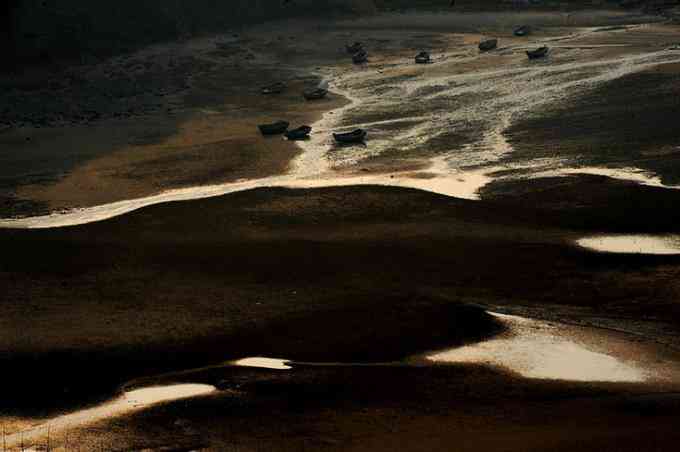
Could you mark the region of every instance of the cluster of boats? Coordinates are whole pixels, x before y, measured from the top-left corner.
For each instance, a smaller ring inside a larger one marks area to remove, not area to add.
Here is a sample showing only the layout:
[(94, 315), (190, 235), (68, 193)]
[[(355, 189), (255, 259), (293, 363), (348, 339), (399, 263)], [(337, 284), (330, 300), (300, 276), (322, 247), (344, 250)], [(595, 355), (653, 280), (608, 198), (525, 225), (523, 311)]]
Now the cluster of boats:
[[(293, 129), (289, 129), (290, 125), (287, 121), (280, 120), (273, 123), (257, 125), (261, 133), (266, 136), (279, 135), (283, 134), (288, 140), (304, 140), (309, 138), (312, 128), (306, 124)], [(357, 129), (350, 132), (332, 134), (335, 141), (339, 144), (363, 143), (367, 136), (367, 131), (363, 129)], [(346, 46), (347, 53), (351, 55), (354, 64), (362, 64), (368, 62), (368, 54), (361, 42), (357, 42)], [(323, 99), (328, 93), (327, 85), (321, 85), (315, 88), (303, 91), (303, 97), (307, 100), (314, 100)], [(266, 86), (261, 89), (262, 94), (269, 95), (282, 93), (287, 88), (283, 82), (279, 82)], [(429, 54), (427, 58), (429, 61)]]
[[(530, 60), (535, 59), (542, 58), (548, 55), (550, 49), (546, 46), (541, 46), (541, 47), (531, 50), (526, 51), (527, 56)], [(478, 46), (480, 52), (487, 52), (497, 48), (499, 39), (493, 38), (481, 41)], [(518, 37), (524, 37), (531, 34), (531, 27), (527, 25), (517, 27), (513, 30), (513, 34)]]
[[(293, 129), (289, 129), (290, 125), (287, 121), (280, 120), (269, 124), (262, 124), (257, 127), (263, 135), (283, 135), (289, 140), (307, 140), (312, 130), (311, 126), (303, 125)], [(357, 129), (350, 132), (332, 134), (335, 141), (340, 144), (363, 143), (367, 136), (367, 131), (363, 129)], [(362, 64), (368, 62), (368, 53), (361, 42), (357, 42), (345, 46), (347, 53), (351, 55), (354, 64)], [(325, 98), (328, 93), (328, 85), (321, 85), (312, 89), (304, 90), (302, 94), (305, 99), (311, 101)], [(261, 88), (262, 94), (268, 95), (279, 94), (286, 90), (286, 85), (281, 81)], [(478, 45), (480, 52), (487, 52), (498, 47), (498, 38), (482, 40)], [(547, 56), (549, 49), (546, 45), (536, 49), (525, 51), (529, 59), (537, 59)], [(426, 51), (421, 51), (415, 57), (415, 64), (428, 64), (432, 62), (430, 54)], [(531, 32), (531, 27), (524, 25), (514, 29), (513, 35), (520, 37), (528, 36)]]
[(262, 135), (279, 135), (283, 134), (288, 140), (303, 140), (308, 138), (312, 130), (311, 126), (303, 125), (289, 131), (289, 122), (281, 120), (273, 123), (259, 125), (258, 127)]
[[(283, 135), (289, 140), (293, 141), (309, 139), (309, 136), (313, 128), (305, 124), (293, 129), (289, 129), (291, 123), (281, 120), (272, 123), (257, 125), (260, 132), (263, 136)], [(351, 132), (343, 133), (334, 133), (333, 136), (336, 142), (340, 144), (357, 143), (363, 143), (368, 133), (362, 129), (358, 129)], [(311, 101), (325, 98), (328, 93), (328, 86), (327, 82), (323, 82), (316, 87), (302, 92), (303, 96), (306, 100)], [(285, 83), (281, 82), (277, 82), (261, 88), (261, 93), (265, 95), (270, 95), (279, 94), (285, 91), (286, 87)]]
[[(293, 129), (289, 129), (290, 123), (286, 121), (281, 120), (268, 124), (262, 124), (258, 126), (261, 133), (266, 136), (279, 135), (283, 134), (287, 139), (292, 141), (308, 139), (313, 127), (303, 125)], [(334, 140), (340, 144), (364, 143), (367, 135), (367, 131), (363, 129), (357, 129), (350, 132), (342, 133), (333, 133)]]
[[(328, 93), (328, 88), (319, 86), (312, 89), (304, 90), (302, 94), (306, 100), (317, 100), (325, 98)], [(281, 82), (277, 82), (270, 85), (265, 86), (261, 88), (261, 93), (265, 95), (269, 95), (280, 94), (285, 91), (286, 87), (285, 83)]]

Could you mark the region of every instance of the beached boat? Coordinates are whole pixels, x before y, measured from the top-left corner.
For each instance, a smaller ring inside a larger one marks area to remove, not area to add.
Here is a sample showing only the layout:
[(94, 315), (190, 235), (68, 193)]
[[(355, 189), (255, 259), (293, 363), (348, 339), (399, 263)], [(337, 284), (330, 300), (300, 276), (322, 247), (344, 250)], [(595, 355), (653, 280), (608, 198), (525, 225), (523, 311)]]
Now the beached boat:
[(489, 51), (494, 49), (497, 47), (498, 41), (497, 39), (489, 39), (483, 41), (479, 43), (479, 50), (483, 52)]
[(285, 121), (278, 121), (273, 123), (268, 124), (264, 124), (258, 125), (260, 132), (264, 135), (276, 135), (284, 133), (289, 127), (289, 123)]
[(544, 46), (537, 49), (528, 51), (526, 53), (529, 59), (536, 59), (544, 57), (548, 54), (549, 50), (548, 46)]
[(306, 100), (316, 100), (324, 98), (328, 94), (328, 90), (323, 88), (316, 88), (311, 90), (307, 90), (303, 92), (303, 95)]
[(354, 44), (350, 45), (346, 45), (346, 50), (349, 54), (353, 54), (358, 52), (363, 49), (363, 46), (361, 42), (355, 42)]
[(366, 51), (363, 49), (356, 53), (352, 56), (352, 60), (354, 64), (359, 64), (366, 63), (368, 60), (368, 55)]
[(283, 82), (276, 82), (276, 83), (266, 86), (261, 89), (262, 94), (278, 94), (284, 91), (286, 86)]
[(304, 125), (295, 129), (285, 132), (284, 136), (289, 140), (303, 140), (309, 138), (309, 134), (311, 133), (312, 127)]
[(518, 27), (514, 29), (514, 35), (520, 37), (527, 36), (531, 33), (531, 29), (529, 25), (524, 25)]
[(416, 64), (427, 64), (431, 62), (431, 58), (429, 53), (425, 51), (423, 51), (416, 55), (415, 60)]
[(367, 131), (363, 129), (357, 129), (353, 131), (345, 133), (333, 133), (333, 136), (336, 142), (343, 144), (356, 143), (363, 143), (367, 135)]

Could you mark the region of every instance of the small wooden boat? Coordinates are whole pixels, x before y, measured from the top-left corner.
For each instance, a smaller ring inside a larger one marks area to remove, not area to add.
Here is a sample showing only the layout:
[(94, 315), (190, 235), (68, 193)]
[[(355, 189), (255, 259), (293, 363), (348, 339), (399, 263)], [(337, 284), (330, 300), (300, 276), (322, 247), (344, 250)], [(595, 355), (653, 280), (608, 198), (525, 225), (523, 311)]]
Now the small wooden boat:
[(431, 63), (431, 58), (429, 53), (425, 51), (423, 51), (416, 55), (415, 60), (416, 64), (427, 64)]
[(531, 32), (531, 28), (527, 25), (523, 25), (518, 27), (514, 29), (514, 35), (520, 37), (528, 36)]
[(346, 49), (347, 53), (352, 54), (356, 53), (363, 49), (363, 46), (361, 42), (355, 42), (354, 44), (350, 45), (346, 45)]
[(316, 88), (311, 90), (307, 90), (303, 92), (303, 97), (307, 100), (316, 100), (324, 98), (328, 93), (328, 90), (323, 88)]
[(260, 132), (264, 135), (276, 135), (284, 133), (289, 127), (289, 123), (285, 121), (278, 121), (270, 124), (266, 124), (258, 125)]
[(484, 52), (492, 50), (496, 48), (498, 43), (498, 40), (494, 38), (495, 39), (490, 39), (480, 42), (478, 47), (480, 51)]
[(363, 143), (367, 135), (367, 131), (363, 129), (357, 129), (353, 131), (345, 133), (333, 133), (333, 136), (336, 142), (343, 144), (358, 143)]
[(311, 132), (312, 128), (309, 126), (304, 125), (295, 129), (285, 132), (284, 136), (289, 140), (303, 140), (308, 138)]
[(266, 86), (261, 89), (262, 94), (268, 95), (271, 94), (278, 94), (284, 91), (286, 86), (283, 82), (279, 82)]
[(368, 55), (366, 51), (363, 49), (356, 53), (352, 56), (352, 60), (354, 64), (359, 64), (366, 63), (368, 60)]
[(544, 46), (534, 50), (526, 51), (526, 53), (529, 59), (536, 59), (544, 57), (548, 54), (549, 50), (548, 46)]

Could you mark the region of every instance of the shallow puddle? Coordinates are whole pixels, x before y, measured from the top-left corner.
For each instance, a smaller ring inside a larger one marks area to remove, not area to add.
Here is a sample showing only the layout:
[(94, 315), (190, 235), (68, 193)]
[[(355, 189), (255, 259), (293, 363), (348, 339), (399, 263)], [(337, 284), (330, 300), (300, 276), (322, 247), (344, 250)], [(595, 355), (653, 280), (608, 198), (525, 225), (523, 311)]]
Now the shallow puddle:
[(630, 253), (660, 255), (671, 255), (680, 254), (680, 236), (675, 235), (663, 236), (639, 235), (603, 235), (601, 236), (587, 237), (575, 241), (579, 246), (593, 250), (602, 252), (619, 253)]
[(580, 381), (623, 382), (641, 382), (647, 379), (645, 371), (622, 361), (601, 351), (592, 350), (577, 342), (568, 336), (561, 334), (560, 328), (549, 323), (515, 316), (493, 314), (507, 326), (509, 331), (496, 338), (470, 345), (434, 353), (426, 357), (429, 361), (438, 362), (463, 363), (484, 363), (510, 370), (528, 378)]
[(174, 385), (159, 386), (137, 389), (125, 392), (121, 397), (95, 407), (78, 411), (51, 419), (35, 427), (9, 435), (4, 438), (5, 447), (15, 447), (21, 444), (28, 445), (48, 435), (94, 422), (128, 413), (159, 403), (194, 397), (211, 393), (216, 390), (215, 386), (203, 384), (178, 384)]
[(287, 370), (293, 368), (289, 364), (289, 360), (261, 357), (250, 357), (235, 361), (231, 364), (242, 367), (251, 367), (268, 369)]

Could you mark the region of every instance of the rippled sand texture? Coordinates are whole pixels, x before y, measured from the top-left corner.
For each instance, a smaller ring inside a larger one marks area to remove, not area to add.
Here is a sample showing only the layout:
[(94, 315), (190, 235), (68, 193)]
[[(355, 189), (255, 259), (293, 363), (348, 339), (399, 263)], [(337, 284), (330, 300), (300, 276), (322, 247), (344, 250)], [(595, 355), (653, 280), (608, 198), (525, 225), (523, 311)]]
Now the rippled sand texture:
[(676, 235), (657, 236), (643, 235), (603, 235), (599, 236), (587, 237), (576, 241), (580, 246), (602, 252), (619, 253), (630, 253), (660, 255), (675, 255), (680, 254), (680, 238)]

